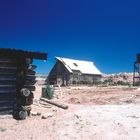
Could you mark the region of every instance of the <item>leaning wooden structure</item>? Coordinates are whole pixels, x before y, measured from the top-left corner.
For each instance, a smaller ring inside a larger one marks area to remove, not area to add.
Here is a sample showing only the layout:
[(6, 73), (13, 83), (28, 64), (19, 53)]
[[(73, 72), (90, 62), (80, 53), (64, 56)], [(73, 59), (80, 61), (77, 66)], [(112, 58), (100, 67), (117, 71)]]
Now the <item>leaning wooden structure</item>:
[(133, 85), (136, 86), (140, 86), (140, 54), (137, 54), (137, 59), (135, 63), (134, 64), (134, 68), (133, 81)]
[(33, 91), (35, 91), (36, 75), (35, 77), (36, 72), (35, 71), (36, 67), (33, 63), (33, 59), (47, 60), (47, 54), (45, 53), (33, 52), (20, 50), (10, 49), (1, 48), (0, 51), (0, 114), (7, 114), (12, 113), (15, 118), (18, 119), (25, 119), (28, 114), (29, 116), (31, 109), (31, 104), (33, 103), (33, 99), (34, 95), (33, 96)]

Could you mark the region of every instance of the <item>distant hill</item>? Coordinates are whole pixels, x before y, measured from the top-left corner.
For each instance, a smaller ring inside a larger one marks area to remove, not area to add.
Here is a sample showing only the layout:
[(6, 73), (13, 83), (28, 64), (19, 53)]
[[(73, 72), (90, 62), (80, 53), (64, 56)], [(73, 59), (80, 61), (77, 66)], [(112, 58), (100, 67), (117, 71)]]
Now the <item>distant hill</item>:
[(103, 74), (102, 82), (105, 83), (109, 84), (113, 84), (114, 86), (114, 84), (121, 85), (129, 85), (130, 83), (130, 86), (133, 82), (133, 73), (128, 73), (124, 72), (122, 73), (108, 74)]
[(46, 74), (36, 74), (36, 81), (37, 79), (36, 85), (44, 85), (45, 84), (45, 80), (46, 80), (48, 75)]
[(48, 74), (36, 74), (36, 77), (39, 78), (47, 78)]

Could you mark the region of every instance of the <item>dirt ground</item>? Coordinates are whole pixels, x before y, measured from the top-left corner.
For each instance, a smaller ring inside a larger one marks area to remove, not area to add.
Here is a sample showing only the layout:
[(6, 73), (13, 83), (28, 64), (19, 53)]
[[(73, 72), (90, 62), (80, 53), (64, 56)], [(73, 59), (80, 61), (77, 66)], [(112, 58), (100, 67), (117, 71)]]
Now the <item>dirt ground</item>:
[[(37, 101), (41, 95), (41, 86), (37, 86), (37, 89), (35, 93), (35, 99), (34, 103), (32, 107), (32, 115), (25, 120), (21, 121), (14, 120), (11, 116), (0, 116), (0, 137), (3, 140), (139, 140), (140, 138), (140, 88), (128, 87), (88, 87), (84, 86), (78, 87), (62, 87), (62, 96), (59, 95), (58, 98), (53, 99), (54, 101), (63, 103), (69, 106), (68, 110), (64, 110), (60, 108), (41, 102)], [(46, 119), (42, 119), (42, 116), (48, 117)], [(38, 112), (38, 115), (35, 114)]]

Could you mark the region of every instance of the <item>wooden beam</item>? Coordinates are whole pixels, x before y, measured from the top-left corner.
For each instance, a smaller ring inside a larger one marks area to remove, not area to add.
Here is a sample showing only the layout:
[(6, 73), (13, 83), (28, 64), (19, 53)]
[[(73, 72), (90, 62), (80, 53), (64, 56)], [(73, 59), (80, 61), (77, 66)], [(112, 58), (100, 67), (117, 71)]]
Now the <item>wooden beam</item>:
[(68, 110), (68, 106), (63, 104), (57, 103), (53, 101), (51, 101), (45, 98), (40, 98), (40, 100), (48, 103), (56, 106), (66, 110), (67, 108)]
[(1, 48), (0, 51), (0, 57), (3, 58), (1, 57), (8, 58), (13, 58), (16, 59), (14, 58), (18, 59), (17, 58), (21, 59), (28, 58), (34, 59), (47, 60), (47, 53), (36, 52), (26, 51), (13, 49)]

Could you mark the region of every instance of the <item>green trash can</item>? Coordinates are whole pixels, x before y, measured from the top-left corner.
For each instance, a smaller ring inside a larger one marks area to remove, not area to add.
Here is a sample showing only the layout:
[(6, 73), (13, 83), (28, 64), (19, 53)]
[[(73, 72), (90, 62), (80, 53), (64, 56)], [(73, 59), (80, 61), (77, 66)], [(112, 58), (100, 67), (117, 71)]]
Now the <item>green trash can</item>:
[(53, 85), (47, 85), (46, 87), (42, 88), (42, 97), (49, 99), (52, 99), (54, 94), (54, 89)]

